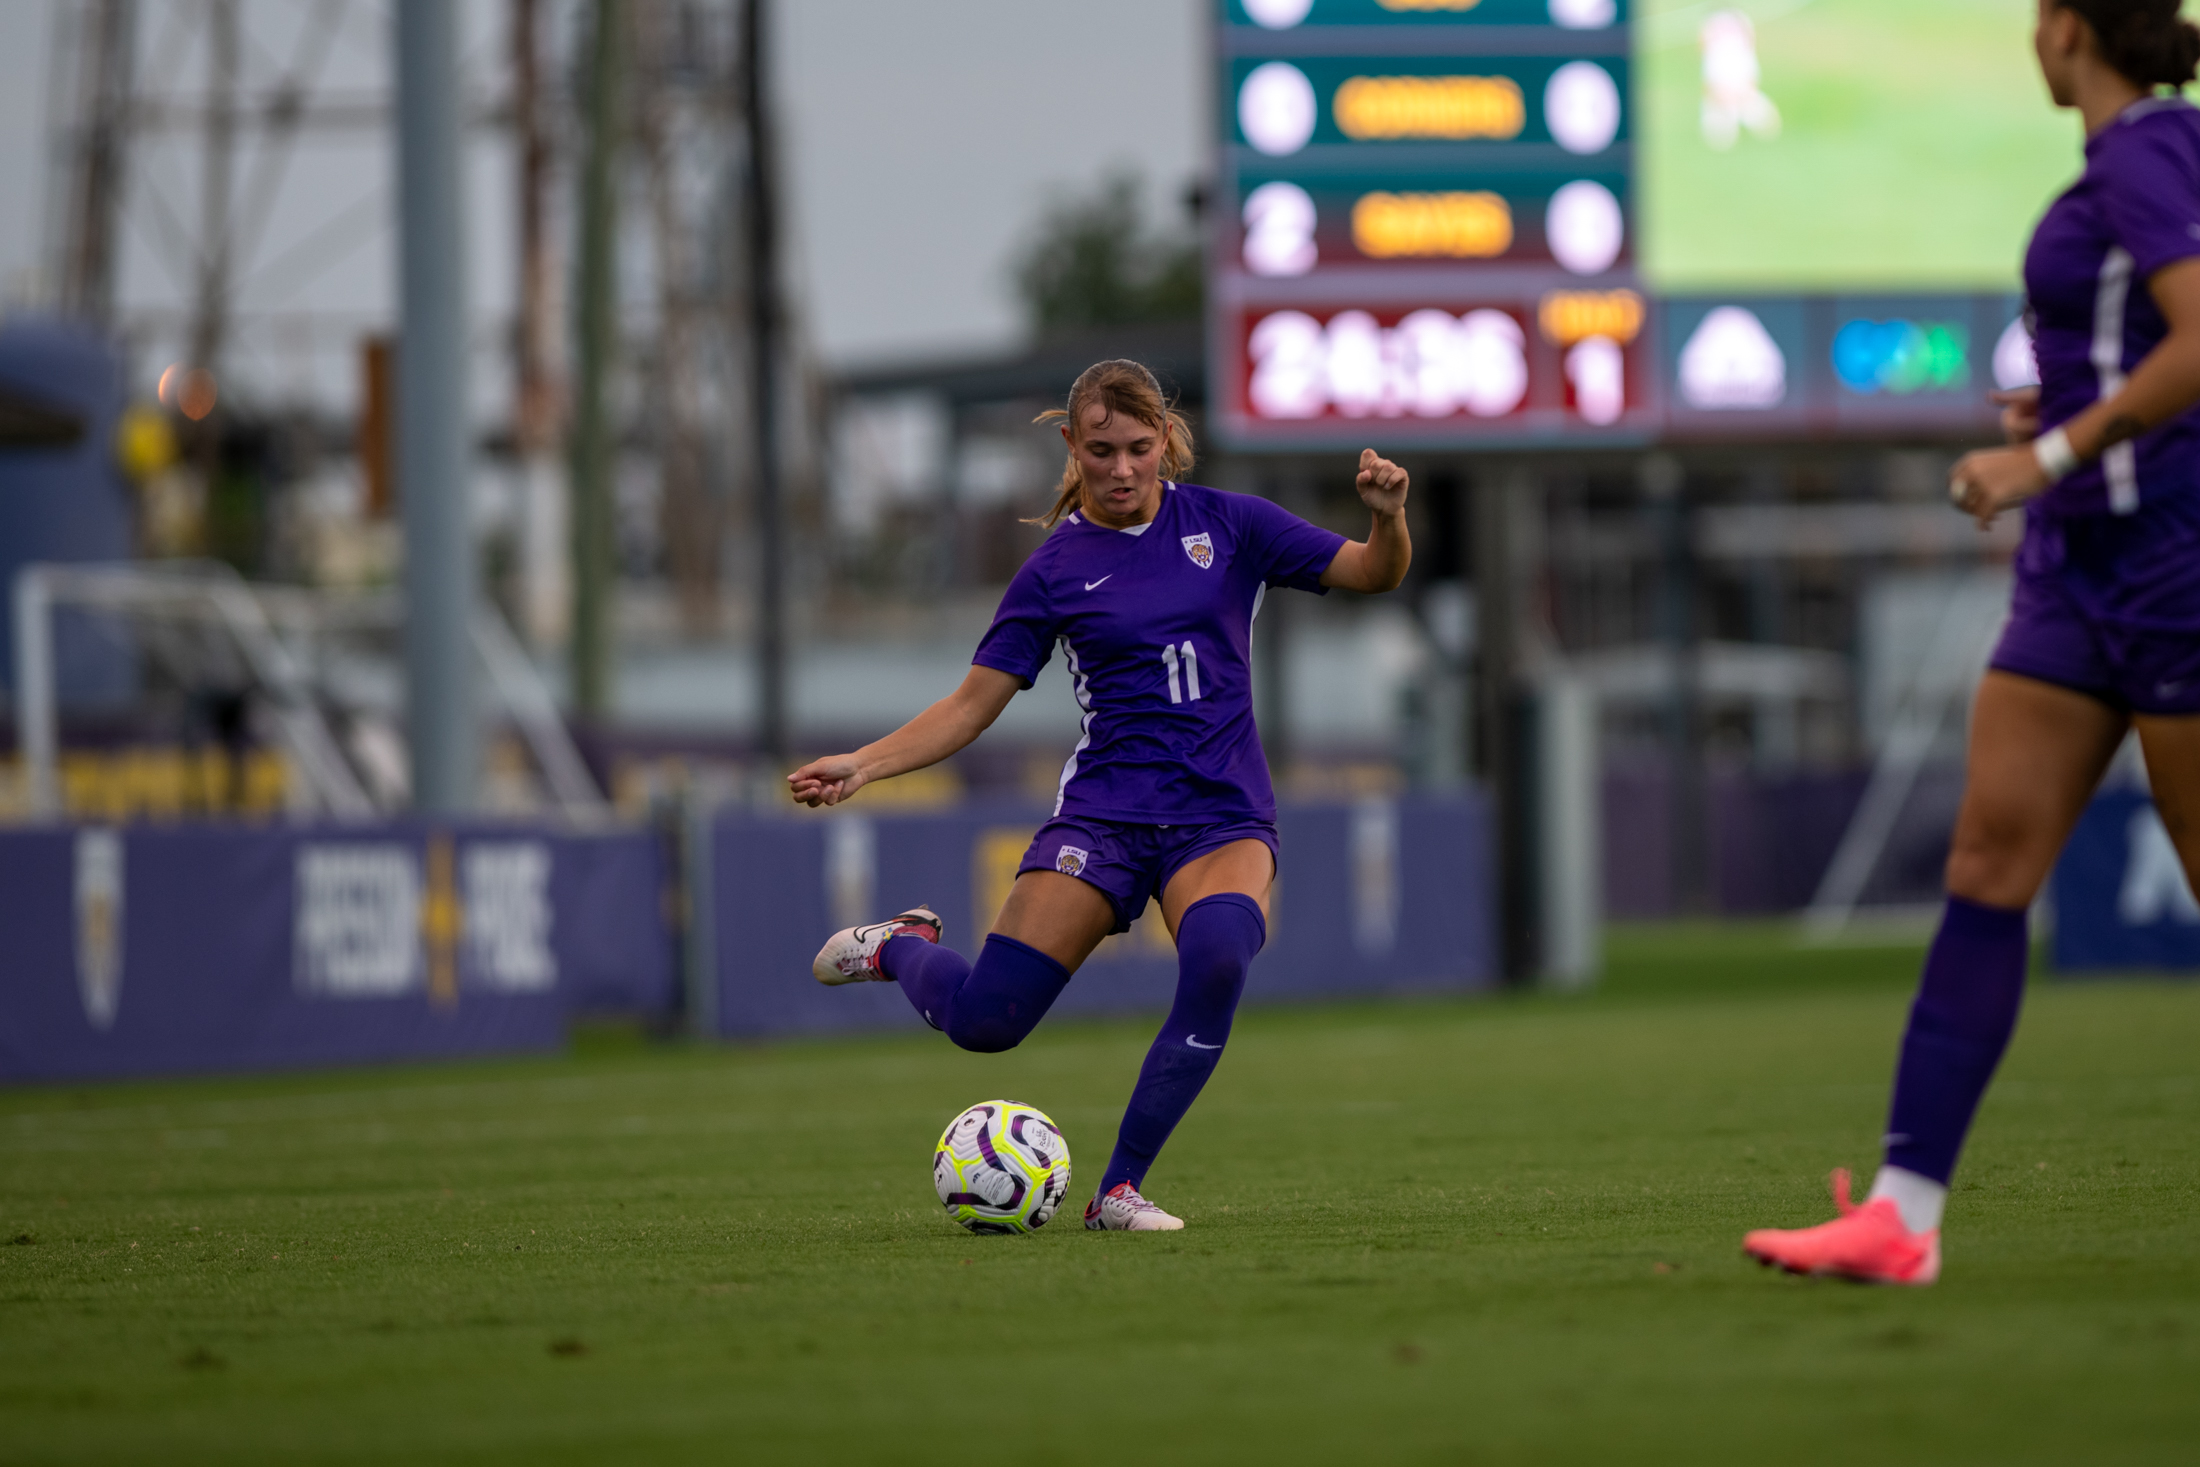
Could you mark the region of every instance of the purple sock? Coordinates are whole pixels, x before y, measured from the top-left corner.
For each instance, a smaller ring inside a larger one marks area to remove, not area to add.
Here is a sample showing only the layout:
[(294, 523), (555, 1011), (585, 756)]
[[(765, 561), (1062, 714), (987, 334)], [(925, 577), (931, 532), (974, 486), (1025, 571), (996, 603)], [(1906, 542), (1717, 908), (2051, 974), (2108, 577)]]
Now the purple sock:
[(967, 964), (954, 950), (913, 937), (892, 937), (881, 947), (879, 968), (896, 981), (923, 1018), (962, 1048), (979, 1052), (999, 1052), (1015, 1047), (1033, 1030), (1070, 979), (1070, 970), (1048, 955), (1018, 940), (989, 934), (976, 965)]
[(928, 1024), (937, 1029), (944, 1029), (949, 1002), (971, 972), (971, 965), (954, 949), (914, 936), (897, 936), (886, 939), (877, 956), (878, 967), (899, 985), (904, 994)]
[(1211, 1076), (1226, 1042), (1251, 960), (1265, 943), (1265, 922), (1257, 902), (1243, 894), (1227, 893), (1203, 898), (1186, 909), (1176, 932), (1181, 977), (1174, 1004), (1147, 1057), (1120, 1128), (1118, 1143), (1096, 1191), (1101, 1195), (1125, 1180), (1138, 1187), (1158, 1154)]
[(1950, 895), (1929, 954), (1901, 1047), (1885, 1146), (1885, 1163), (1947, 1184), (1976, 1109), (2013, 1032), (2024, 989), (2028, 952), (2026, 911), (1993, 908)]

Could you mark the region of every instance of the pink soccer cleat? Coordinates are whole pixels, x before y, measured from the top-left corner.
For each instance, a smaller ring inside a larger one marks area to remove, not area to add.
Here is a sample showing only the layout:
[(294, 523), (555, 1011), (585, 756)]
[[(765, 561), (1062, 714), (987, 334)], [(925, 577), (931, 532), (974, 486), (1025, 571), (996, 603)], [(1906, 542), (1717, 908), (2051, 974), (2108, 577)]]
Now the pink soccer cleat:
[(1103, 1195), (1095, 1195), (1085, 1210), (1084, 1225), (1089, 1230), (1160, 1231), (1183, 1229), (1183, 1220), (1167, 1213), (1143, 1197), (1129, 1181), (1123, 1181)]
[(920, 905), (886, 920), (841, 930), (826, 942), (813, 961), (813, 975), (820, 984), (835, 985), (867, 981), (893, 981), (877, 967), (878, 954), (888, 939), (908, 934), (936, 944), (941, 938), (943, 924), (936, 913)]
[(1850, 1173), (1837, 1167), (1831, 1174), (1832, 1191), (1841, 1217), (1803, 1230), (1759, 1229), (1745, 1235), (1744, 1252), (1766, 1266), (1777, 1266), (1794, 1274), (1841, 1277), (1863, 1282), (1913, 1286), (1931, 1285), (1938, 1277), (1941, 1260), (1938, 1230), (1914, 1234), (1905, 1227), (1893, 1198), (1881, 1197), (1857, 1207), (1850, 1202)]

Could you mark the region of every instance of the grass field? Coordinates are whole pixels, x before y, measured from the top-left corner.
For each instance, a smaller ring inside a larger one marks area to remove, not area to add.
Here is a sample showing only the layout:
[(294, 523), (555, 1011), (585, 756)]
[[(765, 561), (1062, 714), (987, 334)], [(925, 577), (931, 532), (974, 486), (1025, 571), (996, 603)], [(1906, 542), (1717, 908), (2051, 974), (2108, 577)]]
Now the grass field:
[[(1926, 288), (2015, 290), (2025, 239), (2048, 201), (2080, 171), (2082, 135), (2074, 114), (2052, 109), (2031, 57), (2029, 0), (1643, 0), (1635, 7), (1641, 264), (1659, 290)], [(1747, 11), (1755, 21), (1763, 90), (1782, 114), (1776, 140), (1745, 135), (1728, 151), (1713, 150), (1701, 135), (1702, 62), (1697, 33), (1708, 13), (1729, 8)]]
[(903, 1039), (702, 1050), (595, 1035), (568, 1058), (383, 1072), (1, 1092), (0, 1249), (0, 1462), (875, 1462), (2014, 1463), (2191, 1462), (2200, 1417), (2200, 986), (2109, 984), (2038, 989), (1953, 1196), (1944, 1282), (1925, 1292), (1871, 1290), (1760, 1273), (1737, 1255), (1746, 1226), (1819, 1220), (1829, 1164), (1869, 1167), (1915, 950), (1793, 951), (1778, 928), (1622, 934), (1603, 994), (1248, 1011), (1216, 1080), (1150, 1180), (1155, 1196), (1192, 1220), (1180, 1235), (1087, 1235), (1070, 1215), (1031, 1239), (972, 1238), (944, 1221), (928, 1188), (930, 1142), (961, 1105), (1002, 1093), (1045, 1106), (1066, 1129), (1089, 1187), (1150, 1030), (1138, 1024), (1060, 1024), (1005, 1057)]

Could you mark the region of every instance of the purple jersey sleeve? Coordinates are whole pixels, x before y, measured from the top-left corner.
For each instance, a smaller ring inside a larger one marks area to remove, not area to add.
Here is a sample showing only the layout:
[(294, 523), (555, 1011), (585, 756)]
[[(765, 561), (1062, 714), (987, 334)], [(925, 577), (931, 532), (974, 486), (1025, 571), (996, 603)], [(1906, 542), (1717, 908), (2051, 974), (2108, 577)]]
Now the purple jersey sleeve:
[(2137, 277), (2142, 280), (2171, 263), (2200, 254), (2200, 181), (2188, 141), (2166, 128), (2142, 127), (2112, 151), (2104, 151), (2097, 163), (2097, 194), (2106, 224), (2117, 242), (2132, 256)]
[(1017, 571), (997, 608), (996, 615), (973, 656), (973, 664), (993, 668), (1017, 677), (1028, 689), (1051, 656), (1057, 630), (1049, 595), (1038, 564), (1044, 556), (1034, 553)]
[(1252, 555), (1266, 584), (1326, 594), (1319, 580), (1345, 542), (1344, 536), (1310, 523), (1270, 501), (1251, 495), (1232, 495), (1231, 499), (1239, 512), (1243, 544)]

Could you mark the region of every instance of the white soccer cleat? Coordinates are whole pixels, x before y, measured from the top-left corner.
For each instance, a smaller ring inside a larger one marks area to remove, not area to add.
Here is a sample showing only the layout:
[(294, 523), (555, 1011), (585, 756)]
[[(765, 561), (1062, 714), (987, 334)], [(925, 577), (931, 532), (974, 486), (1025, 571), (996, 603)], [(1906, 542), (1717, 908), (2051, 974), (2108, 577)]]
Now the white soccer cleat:
[(1103, 1195), (1096, 1195), (1085, 1209), (1084, 1224), (1088, 1230), (1168, 1231), (1183, 1229), (1185, 1223), (1144, 1198), (1129, 1181), (1123, 1181)]
[(813, 962), (813, 975), (819, 983), (833, 986), (862, 981), (893, 981), (877, 967), (877, 955), (889, 938), (908, 934), (936, 944), (941, 939), (942, 921), (936, 913), (920, 905), (881, 922), (840, 930), (823, 945)]

